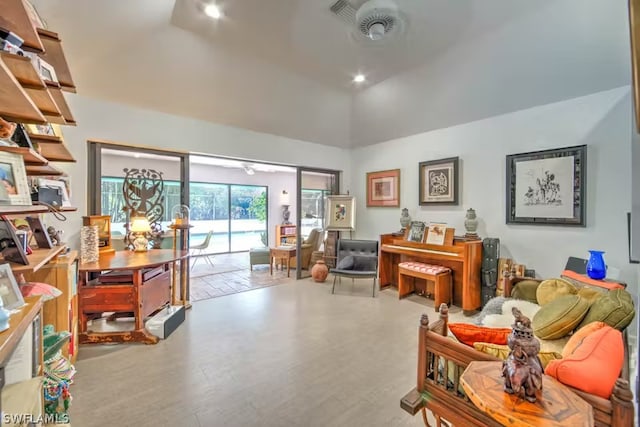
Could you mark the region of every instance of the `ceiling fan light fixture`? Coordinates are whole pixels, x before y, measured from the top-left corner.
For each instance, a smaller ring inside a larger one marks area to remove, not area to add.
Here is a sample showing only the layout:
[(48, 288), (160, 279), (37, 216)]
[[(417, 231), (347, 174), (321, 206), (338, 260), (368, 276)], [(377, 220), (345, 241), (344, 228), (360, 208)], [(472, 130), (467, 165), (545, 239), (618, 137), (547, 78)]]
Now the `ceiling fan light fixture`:
[(204, 13), (209, 17), (216, 20), (221, 18), (222, 14), (220, 7), (213, 3), (210, 4), (207, 4), (204, 8)]
[(376, 22), (376, 23), (371, 24), (368, 30), (368, 37), (372, 40), (376, 41), (381, 39), (384, 37), (386, 29), (384, 24), (380, 22)]
[(366, 77), (362, 74), (358, 74), (354, 76), (353, 81), (355, 83), (363, 83), (366, 79)]

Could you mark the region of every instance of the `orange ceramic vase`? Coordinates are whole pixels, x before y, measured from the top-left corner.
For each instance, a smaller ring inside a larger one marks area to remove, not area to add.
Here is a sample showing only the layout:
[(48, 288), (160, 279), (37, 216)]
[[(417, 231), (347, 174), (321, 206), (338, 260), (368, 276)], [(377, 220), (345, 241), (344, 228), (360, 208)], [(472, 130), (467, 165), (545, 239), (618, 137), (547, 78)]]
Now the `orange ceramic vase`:
[(315, 282), (324, 282), (328, 276), (329, 270), (324, 260), (318, 260), (311, 270), (311, 276)]

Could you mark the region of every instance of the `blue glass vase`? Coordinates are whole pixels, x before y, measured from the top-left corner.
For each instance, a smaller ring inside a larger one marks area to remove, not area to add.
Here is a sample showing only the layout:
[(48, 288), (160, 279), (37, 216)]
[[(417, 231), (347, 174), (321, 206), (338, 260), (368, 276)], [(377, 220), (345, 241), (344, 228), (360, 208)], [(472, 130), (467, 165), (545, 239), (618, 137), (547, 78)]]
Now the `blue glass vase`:
[(591, 279), (600, 280), (604, 279), (606, 276), (606, 270), (607, 268), (603, 256), (604, 252), (595, 250), (589, 250), (590, 256), (586, 268), (586, 273)]

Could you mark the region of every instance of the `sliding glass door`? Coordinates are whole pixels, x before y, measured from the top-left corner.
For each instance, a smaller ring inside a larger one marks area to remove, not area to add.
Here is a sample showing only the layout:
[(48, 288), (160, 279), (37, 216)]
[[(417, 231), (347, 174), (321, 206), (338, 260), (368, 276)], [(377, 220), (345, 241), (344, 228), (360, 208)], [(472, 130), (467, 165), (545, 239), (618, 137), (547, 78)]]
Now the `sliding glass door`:
[(266, 235), (266, 217), (267, 213), (266, 206), (266, 201), (267, 187), (263, 186), (245, 185), (230, 185), (231, 220), (230, 223), (230, 244), (232, 252), (247, 251), (252, 248), (262, 246), (261, 239), (262, 234)]
[(189, 182), (190, 194), (191, 224), (193, 227), (191, 230), (191, 238), (194, 245), (202, 242), (211, 230), (213, 233), (207, 252), (216, 253), (225, 253), (230, 251), (230, 242), (229, 237), (230, 227), (229, 190), (228, 185), (196, 182)]

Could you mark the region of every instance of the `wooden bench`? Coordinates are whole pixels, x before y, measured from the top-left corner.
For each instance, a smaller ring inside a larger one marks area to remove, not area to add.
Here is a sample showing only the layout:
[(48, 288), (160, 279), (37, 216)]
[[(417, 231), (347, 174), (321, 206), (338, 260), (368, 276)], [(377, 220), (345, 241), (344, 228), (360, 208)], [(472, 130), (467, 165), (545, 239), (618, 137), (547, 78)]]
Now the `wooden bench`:
[(416, 262), (403, 262), (398, 265), (398, 281), (399, 299), (404, 298), (415, 291), (415, 279), (418, 278), (434, 282), (434, 290), (435, 310), (437, 311), (442, 303), (450, 304), (452, 300), (452, 281), (451, 270), (447, 267)]

